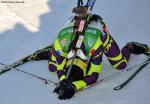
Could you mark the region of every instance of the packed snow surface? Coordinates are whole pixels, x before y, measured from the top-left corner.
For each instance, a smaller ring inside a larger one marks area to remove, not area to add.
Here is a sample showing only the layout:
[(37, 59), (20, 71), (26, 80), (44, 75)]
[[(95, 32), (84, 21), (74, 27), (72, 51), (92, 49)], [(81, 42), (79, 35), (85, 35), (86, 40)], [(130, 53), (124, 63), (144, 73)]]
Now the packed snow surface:
[[(4, 0), (3, 0), (0, 0), (0, 62), (8, 65), (33, 52), (38, 49), (42, 48), (48, 45), (53, 43), (59, 31), (64, 24), (70, 17), (74, 15), (72, 12), (72, 8), (76, 6), (77, 0), (17, 0), (21, 3), (4, 3)], [(113, 88), (118, 85), (122, 82), (126, 80), (136, 69), (125, 73), (123, 73), (118, 76), (96, 85), (88, 89), (75, 94), (73, 98), (69, 100), (59, 100), (57, 95), (52, 92), (55, 87), (56, 86), (52, 83), (45, 85), (43, 81), (12, 69), (11, 71), (0, 75), (0, 103), (3, 104), (69, 104), (149, 104), (150, 100), (150, 82), (150, 65), (147, 65), (126, 87), (119, 91), (114, 91)], [(109, 31), (114, 38), (117, 42), (121, 49), (127, 42), (132, 41), (136, 41), (150, 45), (150, 5), (150, 0), (97, 0), (92, 12), (100, 15), (105, 21), (107, 25)], [(17, 68), (18, 69), (32, 73), (39, 76), (53, 81), (58, 82), (58, 79), (55, 73), (50, 73), (48, 69), (48, 60), (42, 61), (35, 61), (29, 62)], [(99, 79), (103, 78), (113, 73), (116, 73), (117, 71), (113, 69), (104, 56), (103, 61), (103, 71), (100, 75)], [(141, 62), (145, 60), (147, 57), (143, 55), (132, 55), (130, 59), (128, 67), (132, 66)], [(6, 2), (11, 0), (5, 0)], [(4, 66), (0, 66), (1, 69)]]

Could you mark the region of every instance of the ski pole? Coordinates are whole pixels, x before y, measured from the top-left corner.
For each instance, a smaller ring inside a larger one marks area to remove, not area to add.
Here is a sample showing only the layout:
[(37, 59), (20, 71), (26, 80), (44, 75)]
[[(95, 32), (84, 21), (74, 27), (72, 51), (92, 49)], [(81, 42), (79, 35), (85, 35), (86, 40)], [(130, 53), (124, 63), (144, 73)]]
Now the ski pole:
[(74, 61), (77, 55), (77, 51), (75, 51), (74, 56), (72, 59), (71, 63), (67, 72), (66, 77), (68, 79), (72, 69)]
[(84, 88), (79, 91), (85, 90), (99, 83), (110, 79), (119, 75), (124, 72), (133, 70), (134, 69), (137, 67), (141, 67), (143, 65), (150, 63), (150, 60), (147, 61), (147, 60), (139, 64), (133, 66), (125, 69), (113, 74), (109, 75), (108, 76), (101, 79), (97, 81), (97, 82), (87, 86), (87, 87)]
[(96, 1), (97, 0), (88, 0), (86, 5), (89, 7), (90, 7), (90, 11), (92, 11), (93, 8)]
[[(49, 82), (55, 84), (53, 85), (57, 85), (59, 84), (55, 82), (44, 78), (31, 73), (21, 70), (17, 68), (13, 68), (12, 66), (12, 69), (17, 70), (15, 71), (21, 72), (25, 74), (29, 75), (33, 77), (35, 77), (43, 81), (45, 81), (45, 85), (46, 84)], [(0, 62), (0, 65), (2, 65), (6, 67), (9, 66)]]
[(83, 0), (78, 0), (77, 5), (78, 7), (82, 5), (83, 5)]
[[(114, 90), (119, 90), (126, 86), (139, 72), (143, 69), (145, 68), (143, 67), (145, 67), (149, 64), (147, 63), (146, 63), (142, 65), (126, 80), (126, 81), (119, 85), (114, 88)], [(149, 59), (146, 60), (149, 61), (150, 61), (150, 57)]]
[(127, 71), (130, 71), (136, 68), (137, 67), (139, 67), (148, 63), (150, 63), (150, 61), (145, 61), (141, 63), (133, 66), (120, 71), (116, 73), (102, 79), (100, 80), (104, 80), (102, 81), (112, 78), (113, 76), (117, 76), (117, 75)]

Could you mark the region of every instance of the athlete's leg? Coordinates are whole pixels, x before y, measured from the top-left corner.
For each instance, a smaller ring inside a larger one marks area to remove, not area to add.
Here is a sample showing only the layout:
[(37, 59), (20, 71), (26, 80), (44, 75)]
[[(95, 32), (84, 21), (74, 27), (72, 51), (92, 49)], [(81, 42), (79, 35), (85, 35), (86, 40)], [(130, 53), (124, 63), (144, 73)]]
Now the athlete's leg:
[(115, 41), (110, 34), (108, 34), (104, 36), (103, 39), (104, 48), (104, 52), (107, 57), (109, 61), (115, 69), (122, 69), (126, 68), (126, 67), (128, 63), (131, 51), (129, 47), (127, 46), (125, 46), (121, 51), (120, 49)]

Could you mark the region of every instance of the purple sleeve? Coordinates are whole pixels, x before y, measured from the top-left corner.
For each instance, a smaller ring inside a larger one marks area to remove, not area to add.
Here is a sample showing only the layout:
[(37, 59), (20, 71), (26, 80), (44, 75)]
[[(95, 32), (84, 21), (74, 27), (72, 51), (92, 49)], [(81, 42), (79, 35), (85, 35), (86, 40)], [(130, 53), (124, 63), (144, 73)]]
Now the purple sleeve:
[[(60, 55), (57, 54), (55, 50), (53, 50), (53, 54), (56, 58), (57, 65), (58, 65), (62, 64), (65, 58)], [(59, 79), (64, 75), (65, 75), (65, 71), (63, 67), (61, 70), (57, 70), (57, 75)]]
[[(89, 65), (89, 70), (87, 71), (93, 72), (91, 74), (83, 78), (83, 79), (87, 84), (88, 85), (95, 83), (97, 81), (99, 74), (101, 71), (102, 60), (103, 50), (103, 46), (101, 45), (94, 53), (91, 58)], [(94, 67), (90, 64), (93, 64), (95, 66), (97, 67), (95, 67)], [(96, 69), (94, 68), (98, 67), (98, 69)]]

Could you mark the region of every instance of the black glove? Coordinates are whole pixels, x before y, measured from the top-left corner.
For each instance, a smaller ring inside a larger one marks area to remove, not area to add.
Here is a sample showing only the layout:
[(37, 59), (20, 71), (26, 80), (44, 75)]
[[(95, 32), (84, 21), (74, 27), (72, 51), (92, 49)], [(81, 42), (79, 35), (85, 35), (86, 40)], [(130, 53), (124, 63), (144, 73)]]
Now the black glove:
[(59, 83), (53, 91), (55, 93), (59, 94), (60, 90), (63, 85), (64, 84), (68, 82), (68, 81), (69, 80), (65, 79), (59, 82)]
[(73, 97), (74, 93), (75, 95), (76, 90), (75, 86), (71, 83), (73, 82), (67, 80), (64, 84), (63, 82), (63, 84), (59, 90), (59, 94), (58, 98), (61, 99), (65, 99), (63, 100), (67, 99), (71, 99), (69, 98)]

